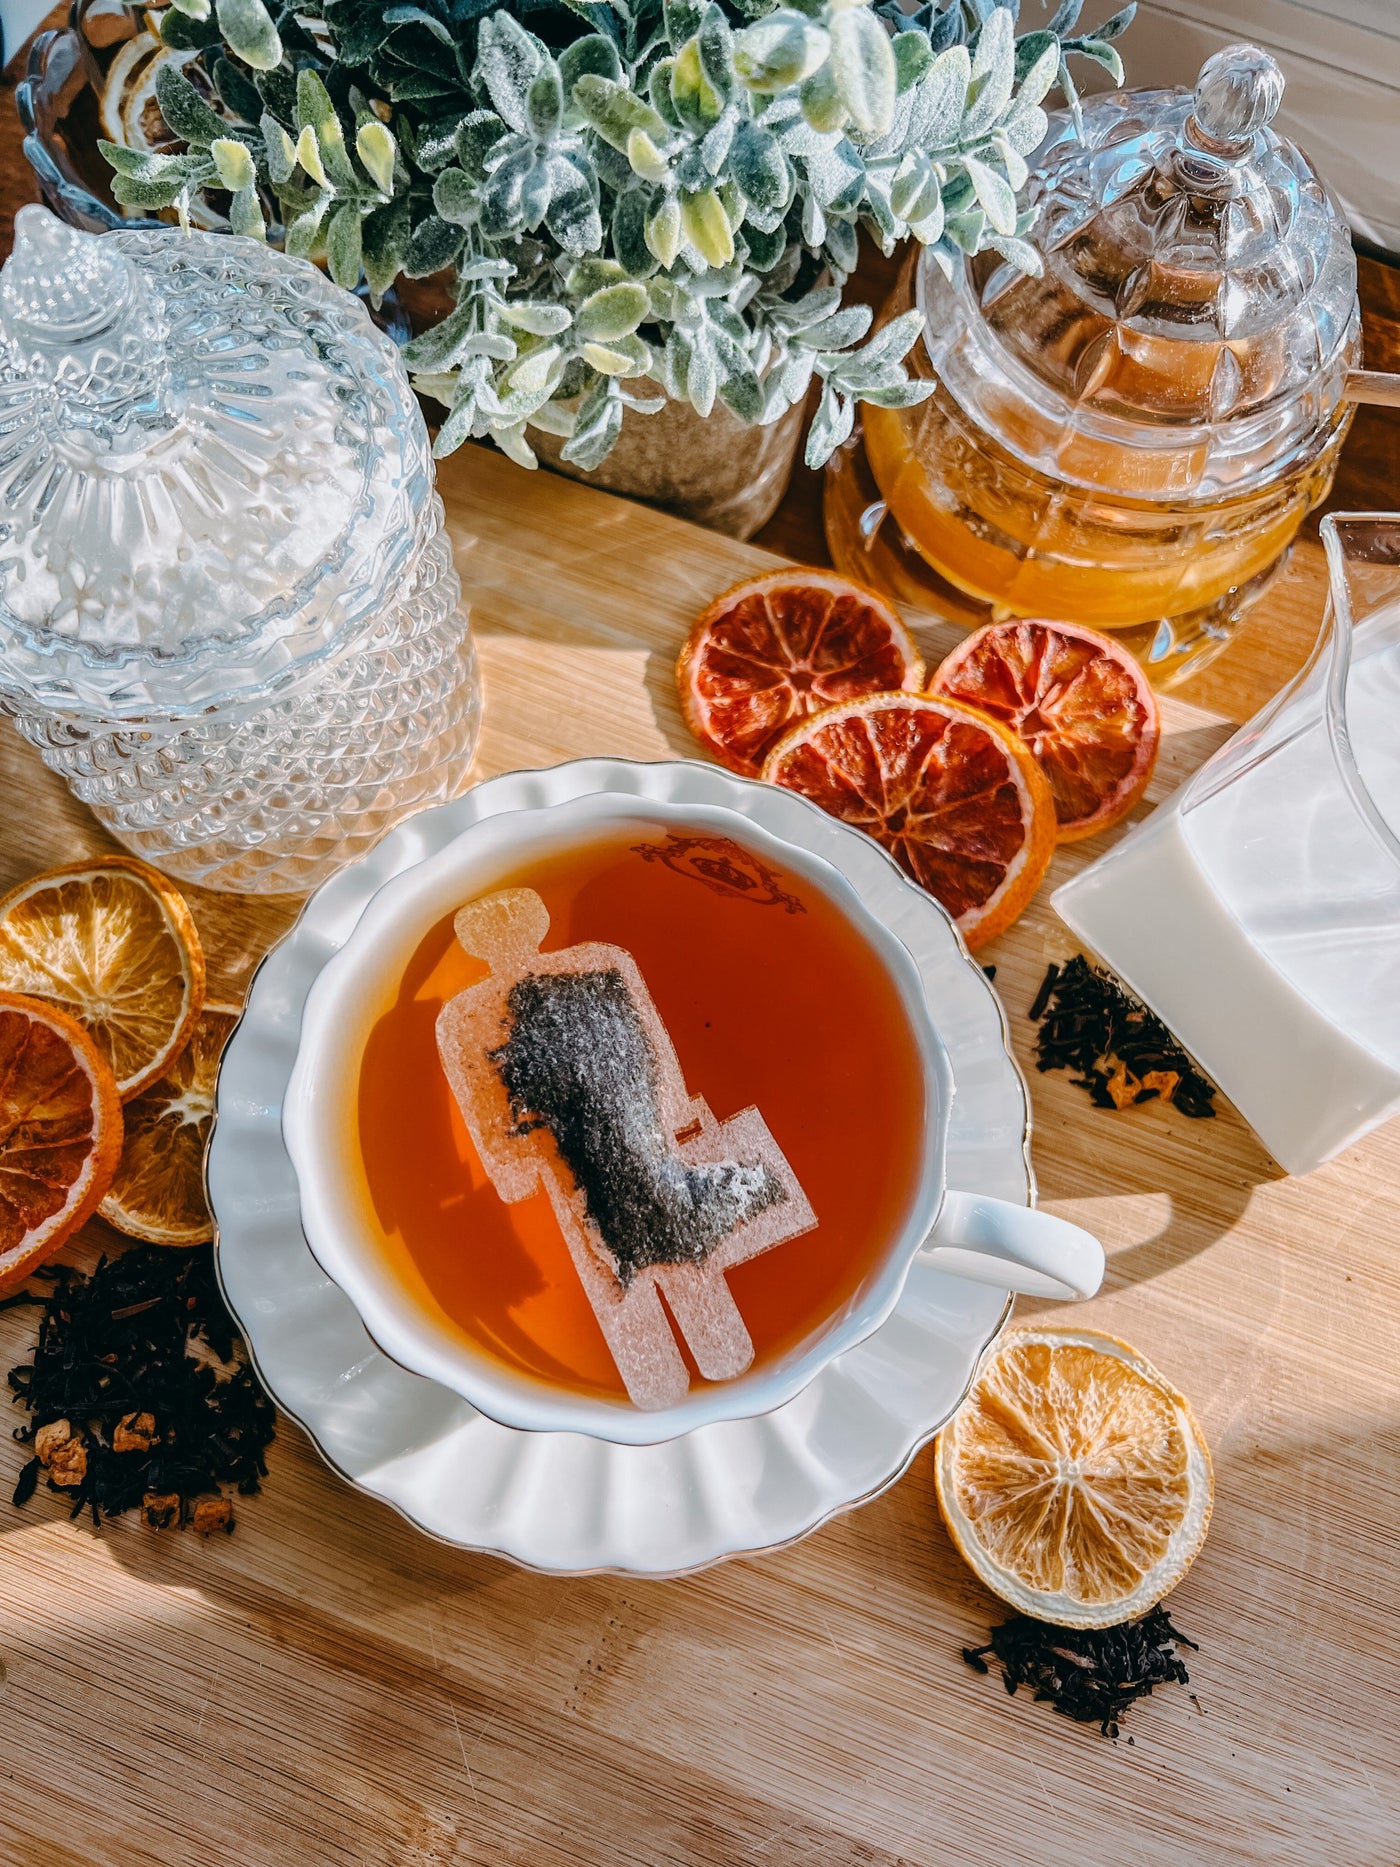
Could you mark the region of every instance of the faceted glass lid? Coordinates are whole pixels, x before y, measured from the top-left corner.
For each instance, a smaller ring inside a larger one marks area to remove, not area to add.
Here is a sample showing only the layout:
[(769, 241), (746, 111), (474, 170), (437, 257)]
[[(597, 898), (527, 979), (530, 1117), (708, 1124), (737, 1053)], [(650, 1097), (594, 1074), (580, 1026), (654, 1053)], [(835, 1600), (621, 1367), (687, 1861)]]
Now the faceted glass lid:
[(1224, 422), (1309, 389), (1356, 344), (1356, 272), (1348, 228), (1338, 206), (1302, 152), (1271, 126), (1284, 90), (1280, 68), (1258, 47), (1232, 44), (1203, 65), (1195, 91), (1120, 92), (1085, 102), (1080, 129), (1066, 113), (1055, 118), (1031, 179), (1032, 239), (1044, 259), (1044, 276), (1032, 280), (989, 253), (970, 263), (967, 282), (1000, 346), (1044, 383), (1081, 408), (1147, 421)]
[(62, 707), (182, 711), (285, 679), (298, 664), (321, 650), (382, 581), (387, 535), (415, 453), (406, 436), (407, 392), (400, 367), (358, 303), (309, 266), (247, 241), (178, 231), (80, 234), (34, 206), (17, 215), (15, 251), (0, 274), (0, 683)]

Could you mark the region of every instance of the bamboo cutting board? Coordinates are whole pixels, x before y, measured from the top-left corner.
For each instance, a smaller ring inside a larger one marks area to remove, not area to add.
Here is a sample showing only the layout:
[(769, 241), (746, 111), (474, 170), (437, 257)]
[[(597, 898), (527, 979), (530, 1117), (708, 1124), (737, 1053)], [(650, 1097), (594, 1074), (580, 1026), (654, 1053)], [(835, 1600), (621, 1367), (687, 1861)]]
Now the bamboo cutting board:
[[(1192, 1124), (1160, 1105), (1108, 1116), (1058, 1075), (1032, 1078), (1042, 1203), (1099, 1231), (1111, 1254), (1105, 1293), (1073, 1319), (1130, 1338), (1190, 1395), (1215, 1453), (1218, 1493), (1212, 1534), (1171, 1609), (1199, 1645), (1189, 1690), (1171, 1686), (1129, 1713), (1118, 1747), (965, 1669), (958, 1655), (1000, 1613), (954, 1555), (936, 1516), (927, 1451), (895, 1489), (790, 1550), (670, 1583), (548, 1579), (435, 1544), (331, 1476), (293, 1425), (281, 1425), (264, 1495), (240, 1502), (237, 1534), (207, 1543), (119, 1519), (94, 1532), (43, 1491), (23, 1512), (0, 1503), (0, 1864), (13, 1867), (584, 1867), (1189, 1867), (1220, 1862), (1390, 1867), (1400, 1858), (1399, 1639), (1393, 1605), (1400, 1526), (1396, 1383), (1400, 1344), (1400, 1125), (1301, 1182), (1283, 1179), (1236, 1116)], [(468, 447), (443, 467), (442, 490), (485, 670), (485, 717), (477, 775), (585, 754), (687, 756), (671, 670), (687, 622), (720, 588), (774, 561), (763, 553)], [(6, 725), (0, 732), (0, 884), (108, 845), (101, 831)], [(218, 993), (237, 990), (295, 908), (193, 894)], [(1073, 950), (1044, 901), (989, 950), (1023, 1067), (1030, 1064), (1028, 1005), (1047, 961)], [(1320, 612), (1319, 552), (1309, 545), (1274, 596), (1253, 667), (1268, 689), (1298, 660)], [(1159, 797), (1229, 730), (1221, 716), (1170, 704)], [(33, 1312), (0, 1315), (2, 1366), (23, 1358)], [(0, 1497), (7, 1501), (23, 1454), (0, 1435)], [(1088, 857), (1082, 847), (1059, 854), (1051, 884)], [(89, 1261), (104, 1239), (98, 1225), (72, 1254)], [(920, 627), (931, 654), (952, 638)]]

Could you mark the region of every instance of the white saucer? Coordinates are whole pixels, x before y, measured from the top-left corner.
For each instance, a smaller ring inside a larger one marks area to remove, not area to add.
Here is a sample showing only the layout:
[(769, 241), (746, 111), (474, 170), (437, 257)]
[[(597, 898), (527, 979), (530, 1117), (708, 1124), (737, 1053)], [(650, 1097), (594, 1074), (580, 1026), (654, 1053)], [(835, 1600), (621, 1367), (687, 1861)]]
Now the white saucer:
[(790, 1542), (889, 1486), (959, 1403), (1010, 1309), (1009, 1294), (936, 1271), (916, 1258), (896, 1311), (873, 1336), (829, 1365), (800, 1395), (768, 1416), (708, 1425), (660, 1446), (630, 1447), (573, 1434), (520, 1432), (487, 1419), (455, 1394), (399, 1367), (375, 1348), (348, 1299), (317, 1266), (301, 1234), (296, 1179), (281, 1136), (281, 1103), (295, 1057), (302, 1008), (312, 982), (379, 887), (486, 816), (600, 792), (727, 807), (834, 864), (915, 957), (957, 1080), (948, 1136), (948, 1181), (965, 1190), (1033, 1204), (1027, 1088), (1008, 1050), (1001, 1004), (942, 909), (908, 881), (878, 846), (793, 794), (692, 762), (650, 764), (598, 759), (499, 777), (409, 820), (321, 888), (259, 970), (222, 1063), (207, 1169), (220, 1281), (265, 1385), (338, 1473), (436, 1537), (548, 1572), (671, 1575)]

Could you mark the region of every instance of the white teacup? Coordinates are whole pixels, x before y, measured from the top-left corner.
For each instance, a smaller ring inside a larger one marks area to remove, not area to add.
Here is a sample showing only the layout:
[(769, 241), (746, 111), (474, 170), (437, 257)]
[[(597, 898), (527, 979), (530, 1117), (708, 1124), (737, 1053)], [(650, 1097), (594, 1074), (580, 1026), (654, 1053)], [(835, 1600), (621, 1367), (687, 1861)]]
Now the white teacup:
[[(601, 791), (562, 803), (486, 817), (442, 850), (394, 878), (375, 896), (339, 952), (327, 961), (309, 995), (283, 1114), (284, 1137), (298, 1176), (304, 1234), (318, 1262), (351, 1299), (375, 1342), (397, 1362), (457, 1392), (493, 1419), (524, 1429), (577, 1431), (626, 1444), (654, 1444), (709, 1422), (763, 1414), (792, 1398), (832, 1359), (871, 1334), (893, 1311), (916, 1253), (952, 1273), (1012, 1290), (1068, 1300), (1093, 1296), (1101, 1281), (1105, 1257), (1097, 1239), (1072, 1224), (1026, 1207), (946, 1187), (944, 1137), (955, 1083), (912, 957), (896, 936), (870, 914), (849, 882), (821, 857), (778, 839), (736, 811)], [(724, 1381), (695, 1386), (681, 1403), (654, 1410), (566, 1389), (514, 1369), (430, 1316), (386, 1271), (351, 1164), (354, 1149), (359, 1063), (371, 1025), (429, 929), (530, 864), (613, 830), (657, 827), (726, 838), (824, 894), (853, 923), (895, 984), (923, 1065), (924, 1133), (915, 1191), (902, 1226), (842, 1308), (788, 1352)]]

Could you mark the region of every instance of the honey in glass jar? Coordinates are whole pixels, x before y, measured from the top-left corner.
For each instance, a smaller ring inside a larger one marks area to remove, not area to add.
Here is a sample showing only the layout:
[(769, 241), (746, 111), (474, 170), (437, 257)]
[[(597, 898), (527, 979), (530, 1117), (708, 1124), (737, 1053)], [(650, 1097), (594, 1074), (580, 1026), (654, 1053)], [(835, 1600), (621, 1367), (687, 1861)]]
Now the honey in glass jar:
[(1342, 384), (1360, 356), (1355, 260), (1341, 211), (1303, 155), (1270, 127), (1283, 91), (1277, 65), (1256, 47), (1230, 46), (1206, 62), (1194, 91), (1119, 92), (1086, 102), (1078, 128), (1067, 113), (1054, 117), (1029, 181), (1039, 277), (988, 251), (945, 271), (931, 252), (907, 265), (889, 311), (919, 306), (926, 328), (910, 364), (937, 384), (929, 400), (906, 410), (865, 409), (862, 436), (831, 463), (826, 491), (827, 538), (838, 566), (899, 596), (975, 624), (995, 615), (1039, 615), (1123, 631), (1162, 685), (1200, 667), (1218, 649), (1282, 560), (1303, 517), (1328, 491), (1349, 415)]

